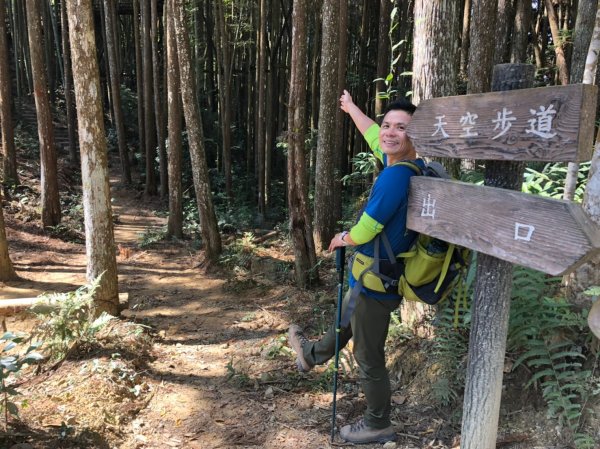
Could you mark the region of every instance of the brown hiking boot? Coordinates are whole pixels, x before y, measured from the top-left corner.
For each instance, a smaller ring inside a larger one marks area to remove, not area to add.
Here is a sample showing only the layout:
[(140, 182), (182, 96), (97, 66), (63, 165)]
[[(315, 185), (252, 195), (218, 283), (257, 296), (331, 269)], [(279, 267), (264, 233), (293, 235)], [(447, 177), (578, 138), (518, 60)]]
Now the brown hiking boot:
[(391, 425), (383, 429), (377, 429), (367, 426), (362, 418), (354, 424), (343, 426), (340, 431), (340, 437), (345, 441), (357, 444), (376, 443), (383, 443), (396, 440), (396, 435)]
[(314, 367), (308, 363), (304, 357), (302, 349), (305, 343), (309, 341), (305, 336), (302, 331), (302, 330), (298, 325), (292, 324), (289, 328), (288, 336), (288, 340), (289, 344), (296, 353), (297, 354), (296, 363), (299, 372), (306, 372), (310, 371)]

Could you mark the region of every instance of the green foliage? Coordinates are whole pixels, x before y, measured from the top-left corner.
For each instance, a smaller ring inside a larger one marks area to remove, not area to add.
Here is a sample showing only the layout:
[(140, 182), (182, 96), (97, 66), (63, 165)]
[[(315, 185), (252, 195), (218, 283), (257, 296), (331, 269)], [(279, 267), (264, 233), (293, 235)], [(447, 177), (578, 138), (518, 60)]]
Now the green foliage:
[(266, 359), (274, 359), (280, 356), (287, 356), (291, 354), (294, 355), (296, 354), (287, 346), (287, 336), (284, 334), (273, 339), (266, 349)]
[(29, 159), (33, 159), (39, 156), (39, 142), (36, 134), (23, 127), (21, 123), (18, 123), (15, 127), (14, 131), (15, 145), (18, 151), (22, 158)]
[(251, 383), (251, 380), (248, 374), (242, 369), (238, 369), (234, 364), (233, 357), (226, 366), (227, 372), (227, 376), (226, 380), (234, 385), (239, 388), (249, 387)]
[(16, 404), (9, 399), (19, 394), (17, 390), (9, 384), (9, 378), (18, 376), (23, 366), (32, 364), (45, 358), (41, 354), (35, 351), (43, 343), (39, 342), (29, 345), (25, 351), (21, 353), (21, 345), (29, 340), (26, 335), (7, 332), (0, 338), (0, 342), (7, 343), (0, 352), (0, 411), (4, 411), (4, 431), (7, 431), (9, 415), (18, 416), (18, 409)]
[(539, 385), (546, 404), (548, 417), (557, 419), (558, 423), (571, 437), (578, 448), (593, 447), (586, 444), (590, 437), (580, 432), (584, 408), (590, 394), (589, 383), (593, 373), (583, 365), (587, 357), (584, 351), (586, 338), (590, 334), (587, 330), (585, 316), (581, 313), (574, 311), (565, 298), (550, 296), (561, 280), (554, 278), (549, 278), (541, 273), (522, 268), (516, 268), (514, 278), (515, 295), (513, 299), (507, 345), (508, 350), (517, 356), (513, 369), (526, 364), (531, 375), (525, 387)]
[(254, 243), (255, 237), (253, 233), (249, 232), (245, 232), (242, 237), (243, 238), (236, 239), (230, 244), (225, 247), (219, 259), (220, 263), (227, 267), (234, 268), (239, 267), (248, 269), (250, 266), (251, 259), (255, 252), (256, 248), (256, 244)]
[(158, 227), (150, 227), (146, 229), (143, 233), (139, 234), (138, 244), (140, 248), (145, 248), (150, 246), (155, 243), (159, 242), (166, 239), (167, 234), (167, 230), (165, 226), (157, 228)]
[(434, 401), (443, 406), (449, 406), (455, 404), (457, 400), (460, 400), (466, 373), (466, 358), (468, 350), (469, 334), (469, 322), (464, 319), (455, 324), (455, 308), (459, 307), (463, 317), (470, 311), (463, 309), (462, 301), (456, 302), (456, 298), (452, 298), (440, 305), (434, 323), (436, 329), (432, 349), (432, 357), (437, 369), (437, 376), (432, 388), (431, 394)]
[(351, 174), (345, 175), (342, 179), (342, 183), (346, 185), (364, 182), (367, 177), (371, 176), (374, 172), (377, 164), (375, 156), (370, 152), (361, 152), (351, 159), (354, 169)]
[[(532, 168), (527, 168), (524, 176), (523, 191), (553, 198), (563, 198), (564, 188), (567, 172), (567, 166), (563, 163), (548, 163), (539, 170)], [(591, 164), (591, 162), (587, 162), (580, 165), (574, 199), (577, 202), (581, 202), (583, 197)]]
[(81, 287), (74, 292), (45, 294), (41, 297), (53, 306), (49, 307), (42, 302), (30, 309), (41, 322), (34, 334), (38, 338), (44, 341), (48, 352), (48, 356), (52, 359), (63, 359), (68, 353), (70, 348), (83, 341), (90, 341), (98, 331), (102, 329), (113, 317), (105, 313), (94, 319), (95, 313), (93, 299), (94, 293), (98, 287), (101, 275), (88, 285)]

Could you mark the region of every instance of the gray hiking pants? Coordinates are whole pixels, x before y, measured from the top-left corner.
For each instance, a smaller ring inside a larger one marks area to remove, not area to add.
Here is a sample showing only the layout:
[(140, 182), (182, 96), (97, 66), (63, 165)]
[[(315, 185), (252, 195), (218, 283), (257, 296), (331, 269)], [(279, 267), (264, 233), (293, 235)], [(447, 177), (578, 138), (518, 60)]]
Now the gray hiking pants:
[[(378, 300), (359, 293), (349, 326), (340, 330), (340, 349), (344, 348), (350, 339), (354, 337), (353, 353), (359, 367), (361, 385), (367, 401), (367, 407), (364, 417), (365, 423), (370, 427), (378, 429), (386, 428), (390, 425), (391, 399), (391, 388), (385, 358), (385, 343), (388, 332), (391, 312), (400, 305), (401, 300)], [(307, 362), (314, 365), (324, 364), (335, 355), (335, 343), (336, 335), (334, 323), (320, 340), (311, 342), (303, 346), (303, 354)], [(349, 289), (342, 301), (342, 315), (346, 307), (351, 294)]]

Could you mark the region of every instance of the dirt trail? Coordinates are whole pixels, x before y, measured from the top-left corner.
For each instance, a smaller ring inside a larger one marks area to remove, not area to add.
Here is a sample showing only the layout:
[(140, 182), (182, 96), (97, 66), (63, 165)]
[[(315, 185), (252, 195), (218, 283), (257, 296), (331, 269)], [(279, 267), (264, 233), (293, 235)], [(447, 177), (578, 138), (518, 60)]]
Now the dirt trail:
[[(154, 336), (149, 356), (138, 373), (149, 386), (143, 407), (127, 419), (121, 419), (118, 428), (107, 426), (108, 436), (97, 435), (98, 445), (82, 447), (157, 448), (216, 448), (237, 447), (260, 448), (310, 448), (329, 447), (330, 393), (317, 391), (309, 386), (319, 375), (302, 376), (295, 371), (293, 359), (285, 343), (289, 309), (310, 307), (299, 292), (287, 285), (263, 279), (236, 278), (224, 271), (206, 274), (201, 251), (189, 248), (189, 242), (159, 243), (145, 250), (139, 247), (140, 235), (152, 228), (160, 229), (166, 222), (152, 211), (160, 205), (142, 201), (135, 191), (119, 187), (115, 179), (111, 181), (114, 212), (116, 216), (115, 239), (118, 247), (119, 291), (129, 294), (129, 308), (122, 313), (125, 319), (148, 325)], [(85, 283), (85, 251), (83, 245), (69, 243), (39, 234), (33, 236), (8, 217), (8, 231), (12, 260), (22, 280), (0, 285), (0, 298), (32, 297), (46, 291), (71, 291)], [(81, 405), (69, 416), (64, 405), (41, 405), (42, 395), (57, 398), (64, 396), (62, 376), (74, 380), (88, 366), (76, 360), (63, 364), (58, 372), (31, 389), (32, 407), (38, 409), (38, 415), (25, 409), (21, 414), (31, 430), (40, 425), (47, 440), (61, 423), (72, 421), (75, 432), (79, 423), (93, 420), (82, 415), (109, 413), (100, 405), (103, 397), (93, 398), (94, 392), (86, 391), (91, 408)], [(20, 317), (9, 317), (8, 328), (19, 328)], [(339, 410), (344, 413), (344, 395), (341, 391)], [(51, 447), (77, 447), (58, 442)], [(58, 414), (48, 422), (48, 415)]]

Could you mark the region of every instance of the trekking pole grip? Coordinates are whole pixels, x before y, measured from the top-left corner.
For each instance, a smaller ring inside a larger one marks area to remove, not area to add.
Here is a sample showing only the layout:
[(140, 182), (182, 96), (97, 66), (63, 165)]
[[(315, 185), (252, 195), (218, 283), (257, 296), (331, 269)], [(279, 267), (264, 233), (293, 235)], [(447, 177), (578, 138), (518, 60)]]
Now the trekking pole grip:
[(336, 248), (336, 270), (338, 273), (343, 272), (345, 261), (345, 246), (341, 246)]

